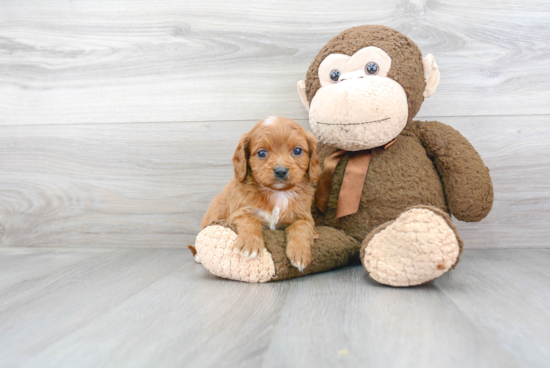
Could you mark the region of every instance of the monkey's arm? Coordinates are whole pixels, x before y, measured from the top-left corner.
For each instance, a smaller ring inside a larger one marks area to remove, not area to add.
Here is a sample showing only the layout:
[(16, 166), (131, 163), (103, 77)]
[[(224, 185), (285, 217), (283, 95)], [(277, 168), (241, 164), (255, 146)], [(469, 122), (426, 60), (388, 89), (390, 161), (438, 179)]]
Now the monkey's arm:
[(414, 121), (413, 130), (419, 138), (426, 150), (428, 155), (435, 164), (441, 178), (444, 188), (447, 201), (450, 211), (458, 220), (470, 222), (480, 221), (490, 212), (493, 202), (493, 188), (488, 169), (477, 152), (467, 139), (456, 130), (451, 127), (436, 121), (424, 122)]

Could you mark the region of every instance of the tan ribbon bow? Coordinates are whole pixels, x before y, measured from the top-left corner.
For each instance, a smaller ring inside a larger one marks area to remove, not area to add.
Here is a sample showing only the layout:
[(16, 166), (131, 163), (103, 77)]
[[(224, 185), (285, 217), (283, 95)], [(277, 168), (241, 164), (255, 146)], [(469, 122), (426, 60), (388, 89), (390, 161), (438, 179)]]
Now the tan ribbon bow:
[[(339, 162), (346, 153), (350, 155), (339, 194), (336, 215), (337, 219), (357, 212), (359, 208), (360, 200), (362, 193), (372, 154), (372, 149), (359, 151), (349, 152), (342, 150), (337, 150), (327, 156), (323, 164), (323, 169), (320, 175), (315, 196), (316, 205), (322, 213), (326, 214), (331, 191), (334, 172)], [(384, 150), (388, 148), (396, 142), (393, 140), (384, 146)]]

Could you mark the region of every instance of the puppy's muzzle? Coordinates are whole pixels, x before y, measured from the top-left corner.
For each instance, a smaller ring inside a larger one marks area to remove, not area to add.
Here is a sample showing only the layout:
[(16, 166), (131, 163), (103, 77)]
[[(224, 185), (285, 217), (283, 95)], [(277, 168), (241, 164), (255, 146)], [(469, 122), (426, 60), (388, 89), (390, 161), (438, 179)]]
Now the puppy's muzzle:
[(274, 170), (275, 177), (280, 180), (286, 180), (288, 174), (288, 170), (289, 171), (287, 167), (277, 166)]

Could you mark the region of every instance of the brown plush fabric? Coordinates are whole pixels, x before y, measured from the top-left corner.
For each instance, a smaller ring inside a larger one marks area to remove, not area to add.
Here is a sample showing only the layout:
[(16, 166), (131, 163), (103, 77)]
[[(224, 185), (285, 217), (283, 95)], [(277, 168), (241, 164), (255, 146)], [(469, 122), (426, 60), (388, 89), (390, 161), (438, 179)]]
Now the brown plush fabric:
[(235, 225), (224, 220), (217, 220), (209, 223), (207, 226), (217, 225), (231, 229), (233, 231), (238, 234), (236, 225)]
[[(414, 121), (406, 127), (393, 145), (386, 150), (374, 149), (364, 188), (359, 211), (355, 214), (339, 219), (335, 219), (338, 197), (348, 157), (343, 158), (335, 170), (332, 188), (326, 216), (313, 207), (314, 217), (317, 225), (329, 226), (339, 229), (361, 242), (371, 231), (383, 224), (394, 219), (410, 207), (424, 205), (455, 215), (461, 221), (479, 221), (487, 215), (491, 208), (493, 199), (493, 187), (488, 171), (479, 155), (467, 140), (457, 130), (438, 122), (424, 122)], [(334, 148), (320, 144), (319, 151), (321, 163)]]
[[(412, 132), (406, 128), (398, 137), (395, 143), (386, 150), (382, 148), (373, 149), (369, 167), (358, 212), (336, 220), (336, 212), (338, 197), (348, 157), (344, 157), (335, 170), (330, 198), (326, 215), (314, 208), (313, 213), (317, 225), (330, 226), (343, 231), (361, 242), (371, 230), (388, 221), (392, 221), (407, 208), (418, 205), (428, 205), (448, 212), (442, 184), (438, 173), (433, 163), (427, 154), (418, 137)], [(320, 144), (318, 148), (321, 162), (333, 148)]]
[(459, 221), (476, 222), (486, 217), (491, 210), (494, 196), (492, 183), (488, 169), (477, 152), (467, 140), (456, 130), (451, 127), (435, 121), (415, 122), (411, 125), (410, 129), (420, 140), (426, 150), (428, 156), (433, 160), (442, 180), (445, 191), (447, 201), (450, 211)]
[(392, 59), (392, 65), (387, 77), (396, 81), (404, 88), (407, 98), (409, 109), (409, 121), (413, 118), (419, 110), (424, 99), (423, 94), (425, 85), (422, 58), (422, 54), (416, 44), (406, 36), (393, 29), (384, 26), (374, 25), (365, 25), (348, 29), (331, 39), (320, 51), (309, 67), (306, 77), (306, 92), (309, 104), (317, 91), (321, 86), (318, 77), (318, 68), (322, 61), (329, 55), (333, 53), (338, 53), (351, 56), (356, 52), (364, 47), (373, 46), (383, 49)]
[[(359, 241), (363, 240), (368, 233), (385, 222), (394, 220), (398, 215), (410, 207), (420, 205), (435, 207), (464, 221), (479, 221), (486, 216), (491, 208), (493, 197), (492, 183), (488, 171), (479, 155), (467, 140), (457, 131), (443, 123), (414, 121), (410, 123), (398, 137), (394, 145), (385, 150), (381, 148), (374, 149), (364, 187), (359, 210), (356, 214), (336, 219), (336, 212), (338, 197), (348, 158), (344, 157), (335, 170), (330, 198), (326, 215), (313, 207), (314, 217), (317, 225), (330, 226), (342, 230)], [(318, 148), (321, 162), (334, 148), (320, 144)]]
[(326, 227), (316, 227), (319, 236), (314, 242), (312, 249), (312, 263), (305, 269), (303, 273), (291, 265), (285, 253), (286, 249), (286, 236), (284, 231), (280, 230), (264, 230), (263, 235), (267, 249), (271, 254), (275, 264), (276, 274), (272, 281), (283, 280), (326, 271), (348, 264), (353, 258), (357, 258), (361, 245), (359, 242), (342, 232), (332, 228)]

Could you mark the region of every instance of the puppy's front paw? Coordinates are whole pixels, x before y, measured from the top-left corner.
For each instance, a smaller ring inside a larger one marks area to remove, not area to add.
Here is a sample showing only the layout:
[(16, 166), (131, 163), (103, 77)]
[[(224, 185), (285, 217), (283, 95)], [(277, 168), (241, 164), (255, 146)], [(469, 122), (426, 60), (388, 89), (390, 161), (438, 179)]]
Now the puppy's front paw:
[(261, 254), (264, 248), (264, 242), (263, 238), (255, 236), (247, 235), (239, 235), (235, 245), (237, 249), (241, 255), (250, 259), (254, 258)]
[(295, 267), (302, 273), (306, 267), (308, 267), (311, 262), (311, 246), (308, 242), (302, 241), (303, 242), (295, 241), (290, 241), (287, 246), (286, 254), (289, 259), (291, 264)]

